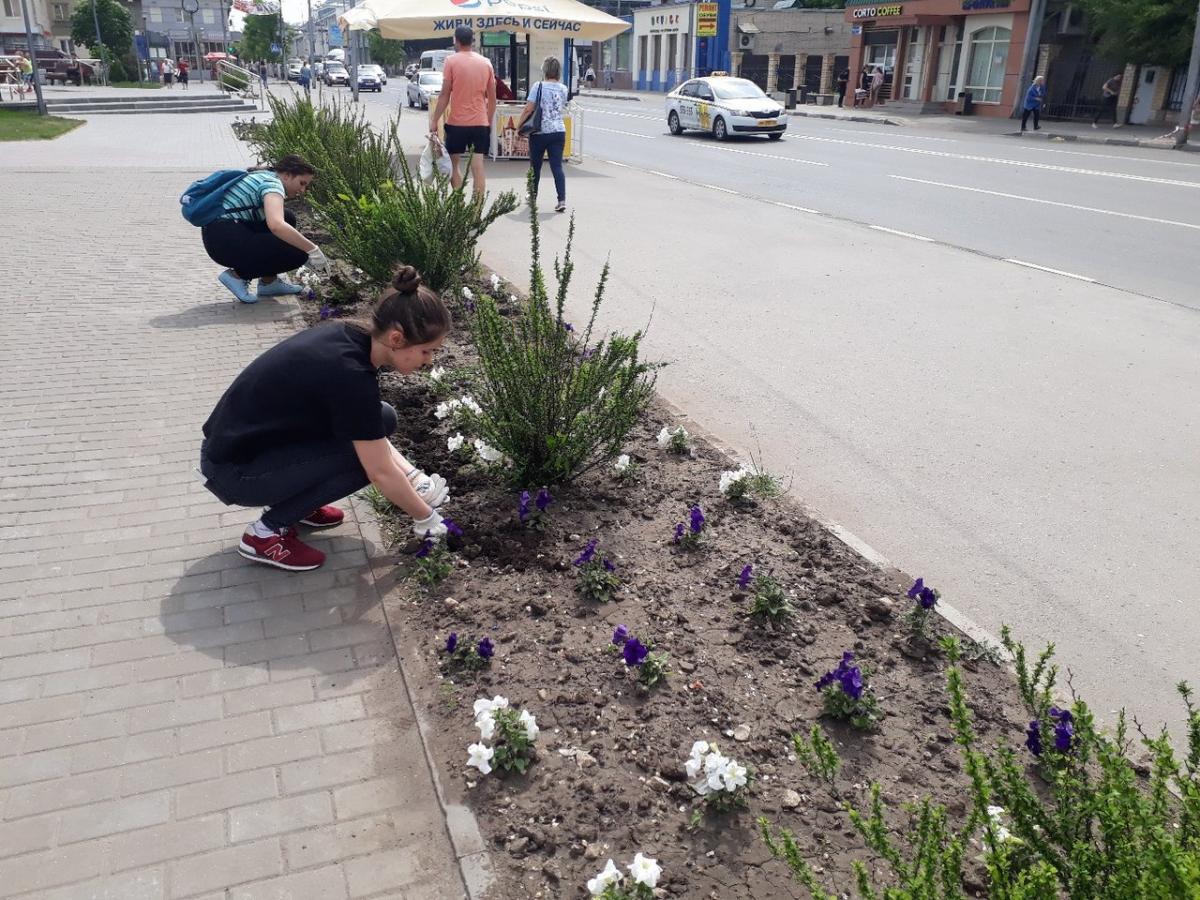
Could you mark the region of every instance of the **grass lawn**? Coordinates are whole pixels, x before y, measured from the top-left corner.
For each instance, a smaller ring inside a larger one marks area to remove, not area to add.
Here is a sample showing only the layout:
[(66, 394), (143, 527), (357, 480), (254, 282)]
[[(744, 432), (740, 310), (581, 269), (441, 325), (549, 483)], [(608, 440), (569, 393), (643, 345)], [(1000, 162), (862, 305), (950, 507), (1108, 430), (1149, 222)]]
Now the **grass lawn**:
[(141, 82), (133, 81), (121, 81), (117, 82), (112, 82), (109, 86), (119, 88), (152, 89), (160, 89), (163, 85), (158, 82), (153, 82), (145, 81)]
[(51, 116), (39, 116), (35, 111), (20, 109), (0, 109), (0, 141), (41, 140), (53, 139), (83, 124), (83, 120)]

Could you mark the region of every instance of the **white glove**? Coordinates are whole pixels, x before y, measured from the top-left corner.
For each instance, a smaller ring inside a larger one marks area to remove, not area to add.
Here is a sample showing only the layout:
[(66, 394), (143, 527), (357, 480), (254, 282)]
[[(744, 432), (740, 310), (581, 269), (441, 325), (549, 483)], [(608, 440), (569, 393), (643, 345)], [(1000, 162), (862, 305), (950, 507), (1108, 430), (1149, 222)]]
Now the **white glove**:
[(448, 497), (450, 492), (447, 483), (443, 477), (436, 473), (431, 476), (418, 469), (414, 468), (407, 476), (418, 496), (433, 508), (440, 507)]
[(443, 537), (448, 533), (442, 517), (435, 509), (429, 517), (421, 520), (414, 519), (413, 531), (420, 539), (428, 536), (434, 538)]
[(307, 266), (315, 271), (324, 271), (329, 267), (329, 262), (322, 250), (318, 247), (314, 247), (308, 254)]

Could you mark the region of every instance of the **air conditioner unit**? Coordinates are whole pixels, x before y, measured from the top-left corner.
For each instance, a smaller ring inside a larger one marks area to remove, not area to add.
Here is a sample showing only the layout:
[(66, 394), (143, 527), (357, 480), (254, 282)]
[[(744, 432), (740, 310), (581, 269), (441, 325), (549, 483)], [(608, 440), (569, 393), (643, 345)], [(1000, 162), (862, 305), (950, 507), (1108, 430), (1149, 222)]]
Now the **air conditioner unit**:
[(756, 6), (757, 0), (744, 0), (743, 5), (744, 7), (749, 8)]
[(1084, 10), (1078, 6), (1069, 3), (1064, 6), (1059, 15), (1057, 35), (1083, 35), (1087, 33)]
[(752, 47), (753, 43), (753, 35), (743, 34), (739, 36), (739, 46), (744, 49)]

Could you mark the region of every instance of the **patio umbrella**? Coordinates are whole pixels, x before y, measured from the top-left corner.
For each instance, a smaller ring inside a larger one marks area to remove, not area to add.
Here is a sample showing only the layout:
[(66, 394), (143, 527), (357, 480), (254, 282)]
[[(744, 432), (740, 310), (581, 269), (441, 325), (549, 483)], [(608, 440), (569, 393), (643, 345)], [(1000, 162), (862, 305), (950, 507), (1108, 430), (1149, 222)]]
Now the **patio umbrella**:
[(235, 58), (226, 53), (216, 52), (205, 53), (204, 60), (211, 62)]
[(343, 27), (353, 30), (379, 29), (382, 38), (404, 40), (452, 37), (455, 27), (467, 24), (478, 33), (503, 32), (538, 34), (581, 40), (604, 41), (616, 36), (630, 27), (627, 22), (574, 0), (487, 0), (486, 6), (482, 0), (366, 0), (340, 14), (340, 21)]

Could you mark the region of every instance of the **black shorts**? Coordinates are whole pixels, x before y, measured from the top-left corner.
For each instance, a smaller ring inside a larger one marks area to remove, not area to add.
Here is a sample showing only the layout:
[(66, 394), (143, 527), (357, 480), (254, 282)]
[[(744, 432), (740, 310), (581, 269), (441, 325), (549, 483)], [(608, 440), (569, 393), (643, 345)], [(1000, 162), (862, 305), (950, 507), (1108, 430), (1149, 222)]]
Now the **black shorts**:
[(490, 128), (486, 126), (457, 126), (445, 124), (445, 150), (452, 155), (464, 154), (470, 150), (481, 155), (486, 155), (490, 150)]

